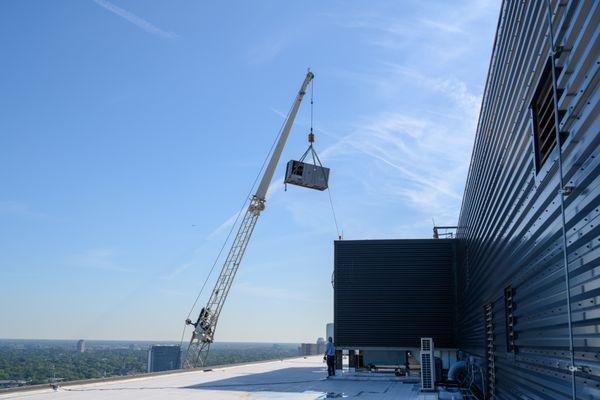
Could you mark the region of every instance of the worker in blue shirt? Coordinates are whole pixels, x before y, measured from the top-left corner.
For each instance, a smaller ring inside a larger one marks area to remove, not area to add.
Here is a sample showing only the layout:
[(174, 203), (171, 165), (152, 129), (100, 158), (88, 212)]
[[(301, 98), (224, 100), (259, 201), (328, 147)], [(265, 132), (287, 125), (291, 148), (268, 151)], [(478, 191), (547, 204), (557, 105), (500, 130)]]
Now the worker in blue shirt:
[(328, 369), (328, 377), (333, 376), (335, 376), (335, 352), (336, 348), (334, 343), (332, 337), (328, 337), (328, 343), (327, 343), (325, 355), (327, 363)]

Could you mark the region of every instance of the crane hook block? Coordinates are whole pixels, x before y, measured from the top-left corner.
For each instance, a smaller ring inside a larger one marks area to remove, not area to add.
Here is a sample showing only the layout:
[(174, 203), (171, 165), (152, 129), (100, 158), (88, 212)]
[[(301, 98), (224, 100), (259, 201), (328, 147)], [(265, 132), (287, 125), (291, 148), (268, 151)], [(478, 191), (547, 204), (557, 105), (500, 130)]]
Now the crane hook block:
[(287, 163), (286, 173), (284, 183), (305, 187), (322, 191), (328, 188), (329, 173), (330, 169), (319, 165), (307, 163), (300, 161), (292, 160)]

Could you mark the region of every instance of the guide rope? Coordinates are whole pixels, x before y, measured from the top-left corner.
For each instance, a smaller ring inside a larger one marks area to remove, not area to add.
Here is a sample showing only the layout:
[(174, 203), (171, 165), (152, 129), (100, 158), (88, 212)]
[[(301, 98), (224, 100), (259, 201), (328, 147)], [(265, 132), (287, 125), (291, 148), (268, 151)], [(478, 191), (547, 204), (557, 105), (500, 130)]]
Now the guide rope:
[[(299, 161), (303, 161), (310, 150), (313, 158), (313, 164), (319, 164), (322, 168), (322, 164), (318, 156), (313, 147), (314, 137), (313, 127), (314, 123), (314, 113), (313, 108), (314, 102), (314, 78), (311, 82), (310, 115), (310, 120), (309, 147)], [(330, 185), (328, 183), (327, 188), (328, 197), (333, 219), (335, 226), (338, 239), (342, 239), (337, 219), (333, 202), (332, 197)], [(321, 169), (325, 180), (327, 180), (323, 169)]]
[(342, 240), (343, 238), (339, 228), (333, 203), (332, 198), (330, 186), (329, 185), (327, 190), (329, 201), (332, 213), (332, 215), (336, 230), (338, 237), (339, 240)]

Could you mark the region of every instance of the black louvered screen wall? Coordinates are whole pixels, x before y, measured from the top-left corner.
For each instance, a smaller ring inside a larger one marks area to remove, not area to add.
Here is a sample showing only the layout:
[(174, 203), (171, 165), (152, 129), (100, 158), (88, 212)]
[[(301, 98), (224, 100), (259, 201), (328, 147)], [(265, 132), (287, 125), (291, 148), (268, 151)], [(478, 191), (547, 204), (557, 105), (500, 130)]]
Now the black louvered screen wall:
[(420, 337), (432, 337), (436, 347), (455, 347), (454, 323), (455, 315), (454, 270), (455, 245), (453, 240), (423, 240), (363, 240), (335, 242), (334, 299), (334, 330), (335, 341), (338, 346), (350, 348), (381, 347), (419, 347)]

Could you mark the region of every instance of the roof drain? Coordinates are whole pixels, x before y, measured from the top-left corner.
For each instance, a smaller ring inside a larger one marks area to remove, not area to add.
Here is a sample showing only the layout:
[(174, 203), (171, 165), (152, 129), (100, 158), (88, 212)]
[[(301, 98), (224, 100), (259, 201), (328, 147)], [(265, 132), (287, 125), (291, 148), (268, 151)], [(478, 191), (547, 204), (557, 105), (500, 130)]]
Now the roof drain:
[(575, 373), (577, 369), (574, 358), (574, 347), (572, 323), (571, 308), (570, 280), (569, 275), (565, 212), (565, 196), (572, 191), (568, 191), (564, 185), (563, 178), (562, 151), (562, 146), (560, 134), (560, 125), (558, 105), (558, 95), (556, 86), (557, 82), (556, 71), (556, 58), (560, 56), (559, 48), (555, 45), (555, 41), (552, 23), (552, 13), (550, 0), (547, 0), (547, 13), (551, 46), (552, 81), (552, 89), (554, 101), (554, 112), (556, 141), (558, 149), (558, 167), (560, 188), (559, 193), (561, 204), (562, 237), (563, 239), (563, 254), (564, 272), (566, 288), (567, 310), (569, 338), (570, 365), (569, 369), (571, 373), (572, 381), (572, 400), (576, 400), (576, 378)]

